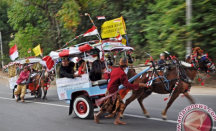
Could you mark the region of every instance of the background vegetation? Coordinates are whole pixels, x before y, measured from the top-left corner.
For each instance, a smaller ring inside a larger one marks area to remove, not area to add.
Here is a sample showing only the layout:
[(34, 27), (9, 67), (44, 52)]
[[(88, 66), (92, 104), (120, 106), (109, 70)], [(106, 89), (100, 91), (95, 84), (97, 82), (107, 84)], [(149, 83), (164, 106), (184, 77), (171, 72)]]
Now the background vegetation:
[[(28, 54), (27, 51), (40, 43), (43, 50), (43, 54), (46, 55), (52, 50), (58, 49), (71, 39), (78, 35), (83, 33), (89, 29), (92, 25), (89, 19), (83, 14), (87, 12), (91, 15), (95, 23), (99, 30), (104, 20), (96, 20), (97, 16), (105, 15), (107, 20), (123, 16), (125, 20), (130, 46), (135, 47), (134, 55), (141, 58), (144, 54), (145, 50), (149, 52), (156, 58), (164, 49), (174, 54), (182, 59), (185, 57), (186, 45), (186, 39), (190, 37), (193, 39), (193, 47), (200, 46), (204, 51), (209, 53), (210, 57), (215, 57), (216, 49), (216, 0), (199, 0), (193, 1), (193, 16), (192, 23), (188, 26), (186, 26), (186, 7), (185, 0), (0, 0), (0, 31), (2, 32), (4, 53), (4, 61), (9, 62), (10, 60), (8, 54), (10, 47), (17, 43), (18, 49), (21, 57), (25, 57), (34, 54)], [(89, 40), (98, 39), (94, 36), (90, 37), (82, 37), (72, 44)], [(9, 37), (14, 33), (14, 37)]]

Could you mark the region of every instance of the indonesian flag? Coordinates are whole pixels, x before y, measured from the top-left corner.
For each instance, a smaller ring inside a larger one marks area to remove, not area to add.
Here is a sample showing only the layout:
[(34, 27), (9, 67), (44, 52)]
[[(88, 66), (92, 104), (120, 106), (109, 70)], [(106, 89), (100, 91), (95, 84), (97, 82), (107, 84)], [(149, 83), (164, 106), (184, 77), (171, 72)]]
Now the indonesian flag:
[(122, 19), (118, 19), (114, 20), (114, 22), (120, 22), (121, 20)]
[(98, 34), (98, 31), (96, 27), (94, 26), (82, 35), (84, 36), (82, 37), (94, 35)]
[(122, 40), (122, 36), (120, 34), (115, 38), (118, 40)]
[(31, 47), (28, 51), (28, 53), (31, 53)]
[(45, 56), (42, 60), (46, 62), (46, 65), (49, 70), (54, 66), (54, 60), (53, 62), (52, 57), (48, 56)]
[(9, 54), (12, 61), (13, 61), (19, 56), (18, 53), (17, 46), (15, 44), (11, 49), (10, 47)]
[(105, 19), (105, 16), (98, 16), (97, 18), (98, 20)]

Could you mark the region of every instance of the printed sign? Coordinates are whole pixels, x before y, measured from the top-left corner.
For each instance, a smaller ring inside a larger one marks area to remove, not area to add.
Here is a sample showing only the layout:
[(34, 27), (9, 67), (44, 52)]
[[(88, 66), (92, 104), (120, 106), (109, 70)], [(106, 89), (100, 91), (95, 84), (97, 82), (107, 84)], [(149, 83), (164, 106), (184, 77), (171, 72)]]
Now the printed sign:
[(60, 91), (62, 92), (58, 92), (59, 99), (62, 100), (67, 99), (67, 96), (65, 91)]
[(83, 77), (77, 77), (73, 79), (69, 78), (61, 78), (56, 80), (57, 89), (58, 95), (60, 100), (67, 99), (68, 99), (67, 92), (68, 91), (80, 89), (86, 88), (90, 86), (89, 76), (88, 74), (84, 74), (84, 75), (81, 76)]
[(120, 33), (122, 35), (126, 34), (125, 30), (126, 31), (125, 21), (124, 23), (123, 17), (121, 17), (108, 21), (104, 22), (102, 26), (101, 27), (101, 33), (102, 39), (106, 38), (110, 38), (115, 37)]
[(71, 91), (80, 89), (80, 90), (84, 88), (86, 88), (90, 86), (90, 82), (89, 81), (87, 82), (81, 83), (70, 85), (58, 87), (57, 88), (58, 95), (60, 100), (67, 99), (68, 99), (67, 94), (66, 95), (67, 91)]
[(61, 78), (56, 80), (56, 84), (58, 88), (59, 87), (70, 85), (75, 85), (81, 83), (89, 82), (89, 75), (88, 74), (84, 74), (84, 75), (81, 76), (83, 77), (77, 77), (73, 79), (69, 78)]

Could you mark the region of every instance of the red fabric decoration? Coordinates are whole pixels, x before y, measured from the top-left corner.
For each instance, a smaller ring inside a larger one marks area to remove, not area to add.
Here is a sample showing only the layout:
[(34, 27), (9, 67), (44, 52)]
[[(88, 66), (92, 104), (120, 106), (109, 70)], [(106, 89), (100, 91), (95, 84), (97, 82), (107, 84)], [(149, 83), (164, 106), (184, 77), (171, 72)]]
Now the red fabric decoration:
[(92, 49), (92, 47), (90, 45), (86, 44), (84, 45), (79, 47), (79, 50), (82, 52), (88, 51)]
[(198, 81), (201, 81), (200, 77), (199, 79), (198, 77)]
[(204, 82), (202, 82), (201, 85), (204, 85)]
[(54, 62), (50, 56), (45, 56), (42, 60), (46, 61), (46, 65), (49, 70), (54, 66)]
[(164, 101), (168, 100), (168, 98), (165, 98)]
[(126, 89), (121, 89), (119, 92), (120, 95), (123, 100), (124, 98), (131, 89), (124, 88)]
[(64, 50), (59, 53), (59, 57), (62, 57), (70, 55), (69, 54), (69, 50)]

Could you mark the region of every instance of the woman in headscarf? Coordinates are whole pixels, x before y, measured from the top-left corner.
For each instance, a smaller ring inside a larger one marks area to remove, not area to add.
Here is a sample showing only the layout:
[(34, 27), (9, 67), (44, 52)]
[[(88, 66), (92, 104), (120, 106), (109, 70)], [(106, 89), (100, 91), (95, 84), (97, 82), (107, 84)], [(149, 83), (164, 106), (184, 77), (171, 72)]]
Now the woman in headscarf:
[(127, 68), (128, 64), (128, 60), (125, 58), (121, 58), (119, 63), (120, 67), (118, 68), (113, 69), (110, 75), (110, 80), (107, 87), (107, 91), (105, 95), (107, 95), (102, 99), (104, 100), (100, 110), (97, 114), (94, 114), (94, 119), (96, 123), (99, 123), (99, 116), (104, 113), (107, 112), (111, 114), (116, 114), (117, 112), (116, 120), (115, 118), (114, 124), (118, 125), (119, 124), (127, 124), (124, 122), (120, 121), (120, 115), (123, 110), (125, 106), (123, 102), (119, 93), (118, 92), (119, 88), (118, 87), (122, 84), (127, 88), (136, 90), (140, 88), (138, 87), (146, 87), (146, 84), (142, 83), (136, 84), (132, 84), (128, 82), (127, 76), (124, 71)]

